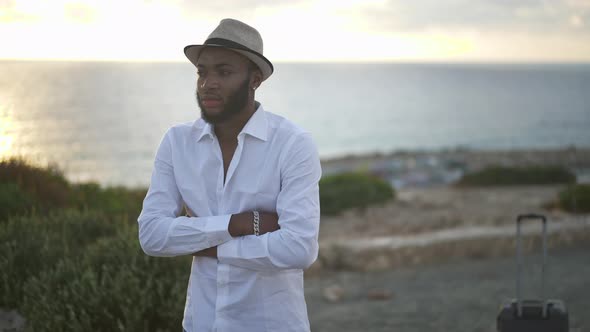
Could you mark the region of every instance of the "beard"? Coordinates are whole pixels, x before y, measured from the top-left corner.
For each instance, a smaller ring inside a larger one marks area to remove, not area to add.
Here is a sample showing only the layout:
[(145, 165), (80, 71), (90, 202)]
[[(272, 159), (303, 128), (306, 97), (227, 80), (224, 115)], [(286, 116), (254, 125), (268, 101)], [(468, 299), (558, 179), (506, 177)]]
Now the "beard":
[(249, 78), (247, 78), (234, 93), (229, 96), (221, 112), (214, 114), (209, 114), (206, 112), (197, 89), (196, 96), (197, 102), (201, 111), (201, 118), (208, 123), (213, 124), (217, 124), (225, 122), (245, 110), (248, 101), (249, 91)]

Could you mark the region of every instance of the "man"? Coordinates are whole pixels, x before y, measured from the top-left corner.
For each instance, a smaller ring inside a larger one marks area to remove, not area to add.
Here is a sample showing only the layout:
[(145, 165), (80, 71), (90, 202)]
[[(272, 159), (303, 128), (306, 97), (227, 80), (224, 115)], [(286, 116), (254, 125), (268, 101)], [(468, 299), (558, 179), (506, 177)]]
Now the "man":
[[(262, 37), (255, 29), (237, 20), (225, 18), (202, 45), (188, 45), (184, 50), (186, 56), (196, 66), (198, 74), (196, 95), (202, 119), (172, 127), (164, 135), (157, 152), (150, 186), (139, 219), (139, 240), (146, 254), (154, 256), (174, 256), (190, 254), (194, 255), (188, 288), (183, 323), (185, 331), (310, 331), (303, 291), (303, 271), (317, 259), (320, 210), (318, 183), (322, 173), (317, 150), (309, 134), (282, 117), (265, 111), (255, 99), (255, 90), (273, 73), (273, 65), (263, 55)], [(189, 216), (179, 216), (184, 205)]]

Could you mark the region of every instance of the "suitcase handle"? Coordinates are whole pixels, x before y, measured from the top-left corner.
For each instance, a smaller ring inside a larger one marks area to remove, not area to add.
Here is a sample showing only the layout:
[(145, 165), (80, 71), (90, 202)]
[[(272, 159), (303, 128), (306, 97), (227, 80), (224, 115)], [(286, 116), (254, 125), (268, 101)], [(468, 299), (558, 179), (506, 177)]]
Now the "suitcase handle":
[(517, 312), (519, 317), (522, 317), (523, 310), (522, 307), (522, 300), (520, 292), (521, 290), (521, 267), (522, 263), (521, 246), (521, 221), (528, 219), (538, 219), (542, 221), (543, 252), (542, 264), (541, 287), (541, 299), (543, 303), (542, 312), (544, 318), (547, 314), (547, 301), (545, 297), (545, 275), (547, 251), (547, 221), (545, 215), (533, 214), (523, 214), (517, 216), (517, 243), (516, 247), (517, 253), (517, 277), (516, 288)]

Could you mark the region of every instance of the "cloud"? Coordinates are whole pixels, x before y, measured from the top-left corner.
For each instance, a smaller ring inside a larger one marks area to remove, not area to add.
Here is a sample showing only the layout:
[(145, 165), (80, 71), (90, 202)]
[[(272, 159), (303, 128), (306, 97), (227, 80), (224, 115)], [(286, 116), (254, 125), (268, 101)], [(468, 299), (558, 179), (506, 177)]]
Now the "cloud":
[(89, 23), (95, 20), (97, 16), (97, 12), (95, 8), (89, 5), (82, 3), (66, 3), (64, 6), (64, 13), (66, 18), (71, 21), (82, 23)]
[(238, 12), (255, 9), (258, 7), (267, 6), (279, 6), (291, 3), (291, 1), (263, 0), (222, 0), (202, 2), (191, 0), (184, 0), (179, 3), (185, 9), (195, 11), (201, 11), (210, 12), (218, 10), (230, 10)]
[(0, 0), (0, 10), (9, 9), (14, 8), (16, 3), (16, 0)]
[(60, 1), (46, 2), (35, 0), (22, 1), (18, 2), (15, 0), (0, 0), (0, 23), (30, 23), (66, 21), (81, 23), (88, 23), (93, 21), (96, 17), (96, 9), (91, 5), (81, 1), (61, 0)]
[(206, 1), (182, 0), (177, 3), (182, 9), (183, 13), (188, 19), (203, 18), (214, 18), (217, 20), (228, 17), (237, 18), (245, 18), (254, 19), (260, 10), (264, 10), (288, 7), (310, 1), (298, 0), (224, 0)]
[[(357, 16), (357, 21), (367, 29), (374, 31), (391, 32), (439, 30), (511, 31), (513, 32), (540, 33), (562, 31), (567, 31), (574, 28), (579, 29), (585, 26), (579, 22), (589, 21), (590, 15), (590, 0), (521, 0), (517, 1), (509, 0), (449, 0), (445, 1), (435, 0), (388, 0), (381, 3), (358, 8), (354, 13), (350, 12), (345, 14)], [(573, 16), (578, 18), (572, 21)]]
[(192, 0), (40, 0), (0, 0), (0, 34), (5, 42), (0, 57), (39, 57), (38, 46), (28, 50), (22, 40), (35, 39), (46, 42), (43, 58), (156, 59), (183, 59), (181, 50), (184, 45), (203, 41), (222, 18), (233, 17), (252, 25), (260, 31), (265, 41), (265, 51), (271, 58), (293, 61), (366, 60), (385, 61), (389, 59), (427, 60), (518, 59), (554, 59), (585, 60), (590, 59), (590, 23), (590, 0), (289, 0), (217, 0), (205, 2)]
[(0, 23), (28, 22), (32, 22), (38, 20), (38, 16), (18, 9), (16, 0), (0, 0)]
[(568, 6), (573, 7), (583, 8), (590, 9), (590, 0), (567, 0), (565, 1)]

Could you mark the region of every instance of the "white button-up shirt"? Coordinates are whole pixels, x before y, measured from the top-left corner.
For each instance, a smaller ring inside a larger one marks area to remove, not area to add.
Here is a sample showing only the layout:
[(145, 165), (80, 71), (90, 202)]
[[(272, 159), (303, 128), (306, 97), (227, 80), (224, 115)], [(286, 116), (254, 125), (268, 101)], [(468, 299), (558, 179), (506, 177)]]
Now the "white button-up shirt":
[[(286, 119), (265, 111), (260, 105), (238, 136), (238, 144), (227, 172), (225, 184), (221, 150), (212, 126), (201, 119), (172, 127), (166, 132), (157, 151), (150, 187), (143, 203), (143, 209), (138, 219), (140, 243), (146, 254), (154, 256), (188, 255), (206, 248), (217, 246), (218, 258), (194, 257), (188, 286), (183, 325), (187, 331), (310, 331), (303, 285), (303, 271), (317, 259), (320, 214), (318, 182), (322, 174), (317, 149), (309, 134)], [(278, 213), (280, 229), (260, 236), (252, 235), (232, 238), (227, 230), (231, 214), (254, 210)], [(184, 204), (191, 216), (179, 216)]]

